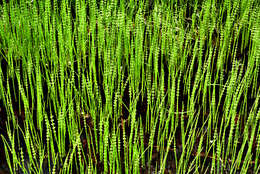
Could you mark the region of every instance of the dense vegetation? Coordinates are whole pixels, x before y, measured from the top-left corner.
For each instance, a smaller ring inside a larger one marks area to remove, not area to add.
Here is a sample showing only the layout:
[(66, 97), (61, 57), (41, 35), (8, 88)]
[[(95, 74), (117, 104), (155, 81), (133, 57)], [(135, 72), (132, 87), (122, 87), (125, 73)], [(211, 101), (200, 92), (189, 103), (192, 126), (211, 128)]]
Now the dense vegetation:
[(260, 173), (260, 168), (260, 46), (260, 2), (256, 0), (185, 0), (173, 0), (169, 1), (159, 0), (106, 0), (102, 1), (92, 0), (12, 0), (0, 2), (0, 130), (2, 145), (1, 155), (5, 157), (10, 173), (153, 173)]

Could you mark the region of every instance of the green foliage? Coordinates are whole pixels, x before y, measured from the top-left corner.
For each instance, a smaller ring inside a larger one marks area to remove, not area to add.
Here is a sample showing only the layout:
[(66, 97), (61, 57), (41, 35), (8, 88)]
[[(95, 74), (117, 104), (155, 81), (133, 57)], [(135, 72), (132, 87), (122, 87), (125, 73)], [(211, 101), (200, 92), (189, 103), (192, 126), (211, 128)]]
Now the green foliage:
[(214, 0), (194, 1), (132, 0), (128, 1), (110, 0), (73, 0), (49, 1), (11, 0), (0, 5), (0, 107), (6, 115), (5, 130), (6, 134), (1, 135), (4, 146), (5, 156), (10, 173), (43, 173), (47, 171), (55, 173), (140, 173), (145, 170), (163, 173), (176, 171), (178, 173), (258, 173), (260, 169), (260, 79), (260, 5), (258, 0), (227, 0), (219, 2)]

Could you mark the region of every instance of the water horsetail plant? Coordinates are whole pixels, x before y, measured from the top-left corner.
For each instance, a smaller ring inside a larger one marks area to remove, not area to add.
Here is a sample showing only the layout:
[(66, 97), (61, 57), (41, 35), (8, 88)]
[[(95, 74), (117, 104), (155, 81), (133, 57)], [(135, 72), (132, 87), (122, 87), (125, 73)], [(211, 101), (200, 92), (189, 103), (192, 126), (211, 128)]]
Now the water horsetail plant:
[(172, 0), (168, 1), (158, 0), (104, 0), (10, 0), (0, 2), (0, 154), (0, 173), (128, 173), (260, 173), (260, 20), (260, 3), (256, 0), (226, 0), (222, 1), (210, 0)]

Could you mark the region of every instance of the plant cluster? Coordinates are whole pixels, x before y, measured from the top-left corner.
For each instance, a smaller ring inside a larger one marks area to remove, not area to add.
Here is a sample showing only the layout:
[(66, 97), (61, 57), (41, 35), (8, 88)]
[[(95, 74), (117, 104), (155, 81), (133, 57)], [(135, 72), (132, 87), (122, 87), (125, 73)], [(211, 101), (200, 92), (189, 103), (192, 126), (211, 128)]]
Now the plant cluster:
[(169, 0), (128, 0), (11, 0), (0, 3), (0, 132), (6, 160), (10, 173), (127, 173), (237, 173), (260, 173), (260, 167), (260, 27), (260, 4), (258, 0)]

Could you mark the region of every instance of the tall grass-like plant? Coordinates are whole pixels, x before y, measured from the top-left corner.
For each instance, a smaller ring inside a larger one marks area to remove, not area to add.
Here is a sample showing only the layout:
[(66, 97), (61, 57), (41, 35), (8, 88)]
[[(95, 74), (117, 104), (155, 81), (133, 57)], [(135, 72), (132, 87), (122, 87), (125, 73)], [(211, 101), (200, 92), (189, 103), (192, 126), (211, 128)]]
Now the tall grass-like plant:
[(6, 165), (9, 169), (8, 173), (171, 173), (258, 173), (260, 169), (259, 89), (260, 45), (260, 3), (256, 0), (227, 0), (219, 2), (214, 0), (192, 1), (132, 0), (128, 1), (108, 0), (81, 0), (43, 1), (12, 0), (0, 2), (0, 131)]

